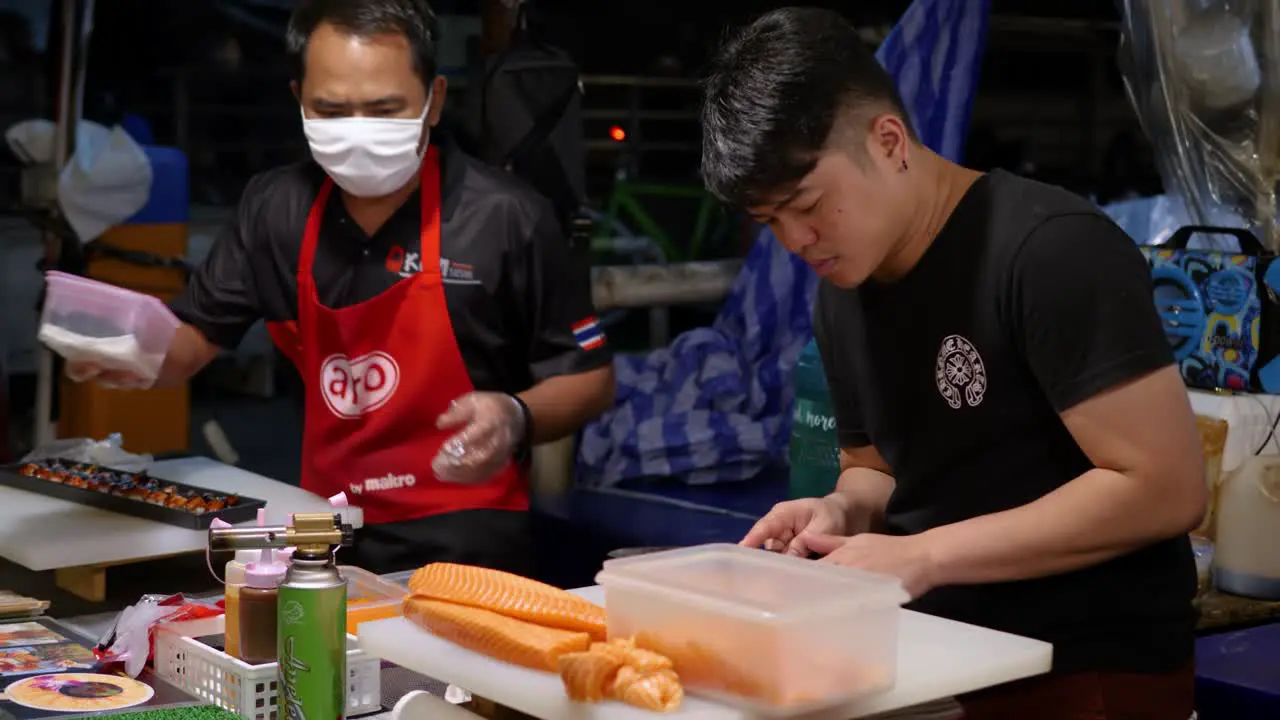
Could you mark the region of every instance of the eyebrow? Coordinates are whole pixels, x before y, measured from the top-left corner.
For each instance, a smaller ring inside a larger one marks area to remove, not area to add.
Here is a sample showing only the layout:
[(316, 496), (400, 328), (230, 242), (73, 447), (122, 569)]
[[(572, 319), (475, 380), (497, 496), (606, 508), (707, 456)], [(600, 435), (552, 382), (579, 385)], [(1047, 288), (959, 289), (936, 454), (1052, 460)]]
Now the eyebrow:
[(323, 98), (314, 98), (312, 102), (316, 107), (339, 108), (343, 108), (355, 105), (366, 107), (406, 104), (408, 100), (403, 96), (393, 95), (376, 98), (372, 100), (355, 103), (348, 101), (340, 101)]
[[(798, 197), (813, 188), (798, 185), (786, 195), (776, 202), (772, 204), (772, 211), (777, 211), (782, 210), (795, 201)], [(748, 213), (749, 217), (755, 222), (767, 223), (770, 216), (753, 213)]]
[(407, 104), (407, 100), (404, 96), (396, 95), (391, 95), (360, 103), (366, 107), (373, 106), (399, 104)]
[(789, 193), (774, 204), (773, 207), (776, 210), (781, 210), (794, 201), (794, 200), (809, 189), (799, 185), (792, 189)]

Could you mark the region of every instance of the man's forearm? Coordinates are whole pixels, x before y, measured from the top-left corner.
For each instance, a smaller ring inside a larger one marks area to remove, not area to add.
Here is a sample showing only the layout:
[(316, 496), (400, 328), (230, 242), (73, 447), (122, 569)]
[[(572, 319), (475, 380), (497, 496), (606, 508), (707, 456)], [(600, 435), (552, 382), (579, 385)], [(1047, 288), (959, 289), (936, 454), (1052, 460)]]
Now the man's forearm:
[(1178, 483), (1184, 490), (1169, 491), (1170, 482), (1159, 485), (1113, 471), (1095, 468), (1040, 499), (1017, 508), (935, 528), (924, 533), (930, 549), (933, 586), (1011, 581), (1063, 573), (1094, 565), (1152, 543), (1190, 531), (1198, 524), (1203, 508), (1203, 483)]
[(220, 350), (205, 338), (203, 334), (191, 325), (183, 324), (175, 333), (154, 387), (172, 387), (187, 381), (212, 361)]
[(532, 420), (532, 444), (551, 442), (570, 435), (612, 406), (615, 388), (613, 367), (608, 366), (583, 373), (553, 377), (543, 381), (526, 391), (518, 394), (529, 410)]
[(866, 532), (876, 532), (882, 528), (886, 507), (895, 485), (893, 477), (881, 471), (863, 467), (849, 467), (841, 472), (835, 492), (830, 497), (841, 502), (846, 512), (846, 534), (850, 535)]

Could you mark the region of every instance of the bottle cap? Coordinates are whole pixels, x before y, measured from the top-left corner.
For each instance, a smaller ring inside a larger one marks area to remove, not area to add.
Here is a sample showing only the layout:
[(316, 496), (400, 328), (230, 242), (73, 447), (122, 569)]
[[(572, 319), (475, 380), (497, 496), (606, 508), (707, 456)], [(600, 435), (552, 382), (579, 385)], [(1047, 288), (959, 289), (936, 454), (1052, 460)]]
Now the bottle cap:
[(274, 560), (272, 549), (263, 549), (259, 560), (248, 564), (245, 571), (245, 584), (250, 587), (264, 589), (276, 588), (280, 585), (287, 571), (287, 566)]
[(226, 564), (224, 574), (225, 586), (243, 586), (245, 583), (245, 579), (248, 561), (240, 559), (238, 552), (236, 560), (230, 561)]

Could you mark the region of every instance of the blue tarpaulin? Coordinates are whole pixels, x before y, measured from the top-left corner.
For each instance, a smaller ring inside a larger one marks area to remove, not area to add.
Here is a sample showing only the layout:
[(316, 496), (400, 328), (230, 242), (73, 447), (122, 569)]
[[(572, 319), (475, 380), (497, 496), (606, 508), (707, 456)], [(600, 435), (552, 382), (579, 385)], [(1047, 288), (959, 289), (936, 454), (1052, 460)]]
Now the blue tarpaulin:
[[(583, 430), (578, 461), (579, 483), (605, 488), (630, 479), (649, 477), (676, 477), (694, 485), (743, 480), (755, 476), (767, 465), (786, 459), (793, 396), (790, 374), (803, 347), (812, 338), (811, 311), (818, 279), (804, 262), (786, 252), (768, 229), (762, 227), (728, 298), (712, 325), (682, 334), (669, 347), (638, 356), (619, 356), (616, 361), (618, 389), (614, 408)], [(894, 77), (917, 132), (925, 144), (943, 156), (959, 161), (979, 73), (988, 15), (988, 0), (915, 0), (879, 48), (877, 58)]]

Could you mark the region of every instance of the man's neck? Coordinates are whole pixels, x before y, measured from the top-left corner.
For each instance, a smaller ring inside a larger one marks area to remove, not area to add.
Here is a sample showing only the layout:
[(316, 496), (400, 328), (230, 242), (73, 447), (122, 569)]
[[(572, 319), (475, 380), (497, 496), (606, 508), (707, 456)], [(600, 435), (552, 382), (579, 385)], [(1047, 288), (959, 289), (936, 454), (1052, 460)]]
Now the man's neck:
[(416, 172), (412, 179), (400, 189), (386, 196), (371, 198), (356, 197), (344, 191), (342, 195), (343, 204), (348, 214), (367, 235), (372, 237), (405, 202), (419, 186), (419, 176)]
[(918, 201), (911, 225), (900, 243), (873, 274), (873, 278), (882, 282), (891, 282), (905, 276), (919, 263), (959, 204), (968, 190), (982, 174), (960, 166), (926, 149), (916, 159), (912, 180)]

